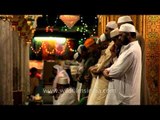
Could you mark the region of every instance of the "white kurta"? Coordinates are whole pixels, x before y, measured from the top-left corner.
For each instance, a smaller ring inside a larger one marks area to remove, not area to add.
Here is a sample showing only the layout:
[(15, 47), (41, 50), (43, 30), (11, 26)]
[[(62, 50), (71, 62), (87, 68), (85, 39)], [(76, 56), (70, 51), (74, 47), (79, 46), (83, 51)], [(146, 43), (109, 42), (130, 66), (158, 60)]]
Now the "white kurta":
[(77, 105), (78, 104), (77, 95), (75, 91), (71, 88), (67, 88), (58, 98), (58, 100), (55, 100), (54, 98), (53, 105)]
[[(70, 79), (68, 74), (64, 69), (60, 69), (59, 71), (58, 69), (58, 72), (53, 82), (53, 90), (52, 91), (53, 93), (57, 91), (57, 84), (60, 77), (62, 77), (67, 78), (69, 85), (70, 83)], [(54, 95), (53, 97), (53, 102), (54, 100)]]
[[(104, 105), (105, 100), (106, 98), (108, 86), (108, 80), (105, 79), (104, 76), (95, 76), (93, 75), (91, 86), (89, 93), (88, 102), (87, 100), (87, 105)], [(109, 64), (110, 64), (111, 60), (111, 53), (110, 49), (114, 44), (113, 40), (109, 45), (105, 51), (105, 54), (102, 54), (98, 61), (98, 63), (94, 66), (98, 68), (97, 69), (98, 71), (103, 68)]]
[[(120, 55), (115, 63), (108, 69), (106, 70), (109, 70), (109, 77), (113, 78), (113, 84), (115, 88), (117, 99), (118, 102), (123, 104), (132, 105), (140, 105), (140, 97), (141, 79), (141, 72), (142, 66), (141, 55), (142, 57), (141, 49), (138, 43), (138, 41), (134, 41), (125, 46), (123, 46), (121, 50)], [(117, 102), (116, 103), (117, 105)]]

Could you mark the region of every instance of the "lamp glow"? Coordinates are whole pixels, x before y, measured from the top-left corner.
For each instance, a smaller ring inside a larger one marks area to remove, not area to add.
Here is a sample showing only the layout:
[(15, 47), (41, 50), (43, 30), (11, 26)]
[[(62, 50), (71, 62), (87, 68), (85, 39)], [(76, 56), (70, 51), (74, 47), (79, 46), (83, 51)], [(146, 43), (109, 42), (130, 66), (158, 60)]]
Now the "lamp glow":
[(58, 44), (64, 44), (66, 42), (66, 38), (62, 37), (34, 37), (34, 40), (38, 42), (39, 41), (53, 41), (57, 43)]

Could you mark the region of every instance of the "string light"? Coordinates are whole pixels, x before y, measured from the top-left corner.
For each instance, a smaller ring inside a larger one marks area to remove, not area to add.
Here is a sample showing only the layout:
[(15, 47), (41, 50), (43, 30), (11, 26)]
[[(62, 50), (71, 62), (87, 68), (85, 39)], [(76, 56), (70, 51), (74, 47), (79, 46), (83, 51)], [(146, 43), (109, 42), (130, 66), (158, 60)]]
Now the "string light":
[[(72, 31), (82, 32), (82, 38), (78, 40), (78, 44), (81, 45), (79, 44), (83, 44), (84, 40), (88, 39), (87, 38), (86, 36), (88, 32), (91, 32), (87, 29), (89, 28), (87, 24), (86, 22), (85, 24), (83, 17), (80, 17), (80, 21), (82, 25), (82, 26), (77, 27), (73, 27), (72, 30), (67, 28), (69, 27), (66, 26), (66, 25), (62, 27), (61, 27), (60, 31)], [(62, 55), (65, 51), (66, 47), (68, 47), (68, 50), (72, 52), (76, 52), (71, 45), (71, 42), (68, 40), (62, 48), (62, 50), (58, 50), (58, 48), (55, 48), (51, 50), (48, 50), (46, 45), (43, 41), (42, 45), (37, 51), (33, 49), (32, 45), (31, 48), (31, 50), (36, 54), (40, 53), (41, 49), (43, 48), (47, 54), (57, 54)], [(97, 33), (97, 24), (93, 26), (91, 34), (92, 37), (96, 35)], [(46, 28), (46, 32), (53, 32), (53, 26), (47, 26)], [(56, 26), (58, 22), (59, 18), (58, 16), (54, 22), (54, 26)], [(97, 17), (95, 17), (95, 20), (97, 20)]]
[(49, 51), (48, 50), (45, 43), (43, 42), (42, 41), (43, 49), (44, 49), (46, 53), (51, 55), (52, 53), (53, 55), (55, 50), (53, 49), (51, 52)]
[[(46, 43), (43, 41), (41, 47), (36, 51), (31, 45), (31, 49), (35, 54), (39, 54), (42, 49), (44, 49), (46, 53), (51, 55), (52, 54), (56, 54), (60, 55), (64, 54), (64, 51), (65, 53), (67, 46), (69, 50), (69, 51), (73, 52), (77, 51), (72, 48), (70, 40), (67, 39), (67, 42), (65, 42), (64, 46), (63, 46), (57, 43), (56, 45), (58, 45), (54, 48), (52, 50), (48, 50)], [(57, 47), (59, 45), (62, 47), (62, 50), (58, 50), (58, 48)]]
[(36, 54), (39, 54), (40, 50), (41, 52), (42, 47), (41, 45), (37, 51), (31, 46), (30, 45), (31, 50)]
[[(97, 32), (96, 31), (97, 27), (97, 23), (92, 30), (93, 31), (91, 35), (91, 37), (96, 36)], [(97, 21), (97, 19), (99, 18), (95, 17), (95, 21)]]

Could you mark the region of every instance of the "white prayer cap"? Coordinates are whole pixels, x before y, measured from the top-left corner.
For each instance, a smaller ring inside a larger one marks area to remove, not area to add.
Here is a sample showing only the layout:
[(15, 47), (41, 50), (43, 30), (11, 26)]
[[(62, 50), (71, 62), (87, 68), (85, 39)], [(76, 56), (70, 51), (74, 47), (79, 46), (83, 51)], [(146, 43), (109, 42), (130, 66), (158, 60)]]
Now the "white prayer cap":
[(81, 54), (82, 54), (82, 47), (84, 47), (84, 45), (79, 45), (77, 49), (77, 52)]
[(102, 42), (106, 40), (106, 37), (104, 33), (102, 34), (101, 35), (99, 40), (101, 41), (99, 42)]
[(100, 42), (100, 38), (96, 40), (96, 44), (99, 44)]
[(69, 84), (68, 82), (68, 78), (64, 77), (59, 77), (58, 82), (56, 83), (64, 85)]
[(130, 16), (122, 16), (120, 17), (119, 17), (117, 22), (119, 25), (119, 23), (132, 22), (132, 20)]
[(117, 28), (113, 30), (110, 32), (110, 37), (112, 38), (118, 35), (119, 35), (119, 29)]
[(79, 56), (78, 52), (76, 52), (73, 57), (75, 61), (76, 59), (77, 61), (78, 56)]
[(124, 32), (136, 32), (136, 30), (134, 26), (130, 24), (126, 23), (126, 24), (121, 25), (119, 31)]
[(107, 23), (106, 27), (108, 27), (112, 29), (114, 29), (118, 27), (116, 21), (111, 21)]
[(52, 67), (57, 70), (57, 74), (58, 73), (63, 70), (63, 67), (57, 64)]

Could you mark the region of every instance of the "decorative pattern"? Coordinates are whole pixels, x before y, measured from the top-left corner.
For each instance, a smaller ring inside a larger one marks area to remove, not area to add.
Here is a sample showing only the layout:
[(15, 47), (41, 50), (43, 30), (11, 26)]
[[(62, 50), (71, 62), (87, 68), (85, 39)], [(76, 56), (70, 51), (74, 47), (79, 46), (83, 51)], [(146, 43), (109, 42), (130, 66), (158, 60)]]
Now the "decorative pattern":
[(148, 15), (146, 16), (145, 17), (145, 31), (146, 49), (146, 76), (148, 83), (150, 91), (150, 98), (151, 104), (159, 104), (160, 101), (159, 96), (160, 87), (159, 83), (160, 79), (160, 70), (159, 72), (160, 65), (160, 61), (159, 57), (160, 53), (159, 46), (160, 48), (160, 16), (156, 15)]

